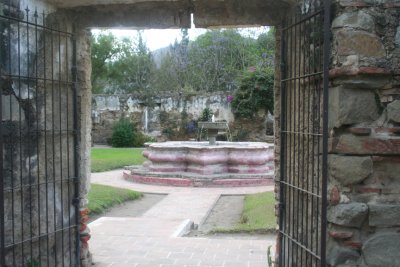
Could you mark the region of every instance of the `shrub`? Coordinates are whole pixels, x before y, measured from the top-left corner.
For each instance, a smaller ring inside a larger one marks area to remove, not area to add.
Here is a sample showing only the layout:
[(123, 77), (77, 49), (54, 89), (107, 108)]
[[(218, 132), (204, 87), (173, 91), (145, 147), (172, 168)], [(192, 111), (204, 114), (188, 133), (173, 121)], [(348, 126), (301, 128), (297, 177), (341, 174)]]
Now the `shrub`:
[(274, 74), (272, 69), (262, 69), (260, 70), (255, 70), (251, 72), (246, 72), (243, 76), (240, 82), (240, 87), (235, 93), (234, 98), (232, 102), (233, 112), (235, 117), (252, 118), (259, 109), (263, 109), (267, 112), (273, 113), (274, 103), (273, 94)]
[(158, 141), (154, 138), (146, 135), (141, 132), (137, 132), (135, 136), (134, 145), (132, 146), (137, 147), (144, 147), (144, 144), (148, 142), (154, 142)]
[(121, 118), (118, 122), (114, 123), (113, 130), (111, 141), (111, 145), (114, 147), (143, 147), (145, 142), (157, 142), (153, 137), (147, 136), (141, 132), (137, 130), (135, 126), (129, 119), (125, 118)]
[(111, 141), (112, 146), (115, 147), (133, 147), (135, 143), (135, 138), (137, 134), (137, 131), (134, 125), (130, 120), (125, 118), (121, 118), (118, 122), (115, 123), (113, 127), (113, 131)]
[(250, 132), (249, 130), (243, 129), (242, 128), (238, 130), (236, 134), (232, 137), (233, 141), (239, 142), (240, 141), (248, 141), (248, 139)]
[(200, 118), (199, 117), (199, 121), (211, 121), (213, 115), (213, 111), (211, 109), (207, 107), (208, 108), (205, 108), (202, 112), (202, 114)]

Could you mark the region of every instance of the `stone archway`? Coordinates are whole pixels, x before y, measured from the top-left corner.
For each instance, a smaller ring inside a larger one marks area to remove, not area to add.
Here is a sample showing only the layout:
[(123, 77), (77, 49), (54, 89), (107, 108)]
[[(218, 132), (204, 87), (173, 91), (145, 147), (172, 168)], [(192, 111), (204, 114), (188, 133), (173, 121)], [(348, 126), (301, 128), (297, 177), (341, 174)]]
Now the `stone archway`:
[[(333, 0), (325, 2), (333, 5), (329, 103), (329, 134), (328, 195), (329, 207), (327, 217), (328, 228), (327, 263), (332, 266), (344, 264), (365, 264), (369, 266), (398, 266), (400, 237), (397, 231), (400, 220), (400, 184), (399, 177), (400, 139), (399, 135), (400, 121), (399, 115), (400, 111), (400, 6), (398, 1), (386, 0)], [(292, 7), (299, 2), (307, 4), (311, 1), (283, 0), (279, 1), (267, 0), (186, 1), (108, 0), (63, 1), (59, 0), (2, 0), (0, 8), (12, 4), (13, 10), (20, 11), (23, 5), (36, 6), (46, 10), (46, 14), (72, 28), (72, 24), (76, 24), (78, 93), (80, 134), (80, 171), (81, 175), (80, 202), (83, 219), (87, 215), (85, 211), (87, 190), (89, 181), (90, 121), (91, 88), (90, 83), (90, 51), (88, 27), (180, 28), (189, 26), (192, 12), (198, 27), (257, 25), (279, 25), (284, 14), (292, 12)], [(280, 67), (277, 63), (275, 91), (277, 99), (280, 95)], [(83, 247), (82, 251), (85, 256), (87, 233), (82, 231)], [(279, 158), (280, 149), (277, 137), (276, 158)], [(277, 115), (276, 126), (278, 134), (280, 119)], [(280, 31), (277, 30), (277, 43), (280, 44)], [(281, 59), (277, 48), (277, 60)]]

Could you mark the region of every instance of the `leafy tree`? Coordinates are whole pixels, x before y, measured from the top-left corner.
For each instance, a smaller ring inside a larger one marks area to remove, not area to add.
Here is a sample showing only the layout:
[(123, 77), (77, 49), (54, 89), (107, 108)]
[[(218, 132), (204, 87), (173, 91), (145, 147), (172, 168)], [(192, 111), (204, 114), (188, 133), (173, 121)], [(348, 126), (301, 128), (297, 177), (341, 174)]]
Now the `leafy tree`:
[(273, 67), (274, 65), (275, 45), (276, 47), (275, 40), (275, 30), (272, 26), (269, 31), (266, 33), (262, 33), (257, 39), (258, 48), (261, 52), (261, 61), (259, 66), (262, 67)]
[(186, 42), (184, 37), (179, 44), (177, 42), (171, 50), (171, 57), (174, 59), (164, 58), (170, 61), (168, 65), (174, 70), (177, 76), (169, 80), (177, 79), (181, 82), (180, 87), (192, 88), (197, 91), (233, 91), (238, 88), (238, 78), (240, 74), (250, 66), (262, 67), (270, 57), (265, 55), (273, 53), (273, 51), (268, 51), (266, 47), (261, 46), (257, 40), (249, 37), (245, 37), (240, 34), (238, 30), (230, 29), (226, 30), (211, 30), (200, 36), (194, 41), (189, 43), (186, 49)]
[(92, 44), (91, 48), (92, 50), (91, 58), (92, 64), (92, 87), (94, 93), (101, 93), (103, 89), (106, 85), (109, 71), (108, 64), (121, 52), (121, 48), (115, 36), (110, 33), (102, 33), (97, 36), (92, 36), (91, 42)]
[(164, 57), (159, 68), (155, 70), (154, 74), (152, 78), (152, 86), (154, 90), (159, 92), (162, 91), (175, 91), (180, 89), (181, 85), (181, 81), (177, 71), (176, 59), (172, 52), (168, 52)]
[(94, 93), (113, 93), (117, 92), (126, 93), (141, 91), (150, 95), (162, 91), (228, 91), (233, 92), (239, 88), (242, 74), (249, 69), (266, 70), (272, 68), (274, 63), (274, 53), (275, 45), (273, 29), (260, 35), (256, 38), (243, 36), (239, 30), (232, 29), (222, 30), (210, 30), (193, 41), (189, 41), (188, 29), (181, 29), (181, 40), (175, 42), (162, 57), (161, 62), (157, 68), (140, 32), (137, 39), (127, 38), (121, 40), (109, 33), (103, 33), (93, 38), (92, 53), (93, 70), (92, 77)]
[(139, 31), (139, 35), (136, 44), (130, 39), (123, 39), (121, 47), (122, 47), (121, 52), (117, 60), (113, 61), (110, 65), (110, 82), (113, 86), (114, 90), (123, 91), (121, 92), (129, 93), (141, 91), (145, 92), (149, 90), (152, 72), (154, 67), (154, 64), (150, 53), (142, 37), (142, 35)]
[(244, 54), (245, 52), (241, 48), (245, 47), (243, 37), (235, 30), (212, 30), (198, 37), (196, 41), (192, 43), (189, 50), (190, 66), (190, 79), (193, 87), (197, 90), (213, 91), (220, 90), (232, 90), (236, 88), (235, 79), (238, 74), (247, 64)]
[(267, 112), (273, 114), (274, 104), (273, 88), (274, 82), (274, 74), (272, 68), (265, 69), (257, 69), (250, 71), (245, 72), (241, 79), (239, 89), (235, 93), (232, 103), (233, 112), (236, 117), (252, 118), (259, 109), (263, 109)]
[(177, 39), (174, 44), (170, 46), (168, 51), (162, 60), (159, 68), (156, 72), (153, 78), (153, 86), (154, 90), (159, 91), (181, 91), (186, 90), (190, 83), (188, 76), (189, 71), (188, 69), (189, 61), (188, 56), (188, 52), (189, 38), (187, 29), (181, 29), (182, 38), (178, 43)]
[(140, 31), (136, 42), (130, 38), (118, 39), (110, 33), (106, 34), (103, 33), (92, 39), (92, 78), (93, 92), (98, 93), (111, 93), (122, 92), (129, 93), (137, 91), (144, 91), (149, 90), (152, 72), (154, 68), (154, 64), (150, 53), (142, 37)]

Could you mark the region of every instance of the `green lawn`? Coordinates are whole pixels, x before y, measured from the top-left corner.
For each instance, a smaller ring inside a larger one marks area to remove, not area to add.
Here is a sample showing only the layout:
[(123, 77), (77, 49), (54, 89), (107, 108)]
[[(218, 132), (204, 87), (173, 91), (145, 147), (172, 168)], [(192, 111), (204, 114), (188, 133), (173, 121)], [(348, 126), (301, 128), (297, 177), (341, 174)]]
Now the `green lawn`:
[(143, 148), (92, 148), (91, 153), (91, 172), (99, 172), (111, 170), (124, 167), (124, 166), (135, 165), (141, 165), (146, 159), (142, 156)]
[(247, 195), (245, 197), (244, 204), (244, 208), (242, 213), (240, 222), (235, 226), (231, 229), (218, 229), (214, 232), (271, 232), (275, 231), (276, 225), (275, 208), (275, 201), (274, 192), (266, 192), (262, 193)]
[(88, 208), (89, 208), (91, 214), (100, 214), (104, 212), (111, 207), (129, 200), (134, 200), (142, 197), (144, 194), (130, 190), (112, 187), (103, 185), (95, 184), (91, 184), (91, 189), (88, 196), (89, 202)]

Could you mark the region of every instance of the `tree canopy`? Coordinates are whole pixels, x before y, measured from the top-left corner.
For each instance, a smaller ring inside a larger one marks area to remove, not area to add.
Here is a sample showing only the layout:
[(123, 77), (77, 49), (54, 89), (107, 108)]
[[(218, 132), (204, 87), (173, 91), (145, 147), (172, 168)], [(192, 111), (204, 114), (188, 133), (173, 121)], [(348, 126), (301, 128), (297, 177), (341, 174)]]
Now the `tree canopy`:
[(233, 92), (241, 87), (243, 75), (250, 69), (255, 69), (259, 72), (270, 71), (273, 67), (273, 58), (275, 46), (273, 29), (261, 34), (256, 38), (242, 35), (238, 29), (209, 30), (194, 41), (189, 41), (187, 29), (181, 30), (182, 38), (166, 49), (162, 55), (157, 55), (158, 64), (156, 64), (152, 54), (147, 47), (140, 33), (136, 39), (131, 38), (119, 39), (107, 31), (92, 37), (92, 80), (94, 93), (126, 93), (139, 92), (154, 93), (162, 91), (191, 91), (196, 92), (228, 91)]
[(151, 54), (143, 40), (140, 31), (137, 40), (130, 38), (117, 39), (112, 33), (103, 33), (96, 36), (92, 37), (92, 87), (94, 93), (131, 93), (137, 91), (141, 91), (148, 90), (150, 83), (154, 63)]

